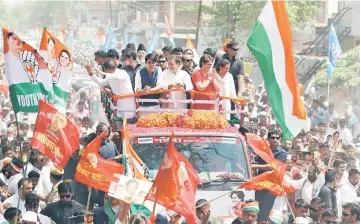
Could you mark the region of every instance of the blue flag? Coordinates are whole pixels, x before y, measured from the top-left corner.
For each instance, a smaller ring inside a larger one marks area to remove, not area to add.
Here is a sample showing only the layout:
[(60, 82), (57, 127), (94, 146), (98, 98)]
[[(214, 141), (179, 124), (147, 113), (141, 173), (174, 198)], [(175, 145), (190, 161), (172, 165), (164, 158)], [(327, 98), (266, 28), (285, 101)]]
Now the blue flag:
[(342, 50), (339, 43), (337, 35), (334, 28), (333, 23), (331, 23), (330, 33), (329, 38), (328, 55), (327, 66), (327, 70), (328, 78), (331, 76), (336, 66), (336, 62), (341, 55), (342, 54)]
[(148, 53), (152, 53), (155, 49), (156, 51), (156, 49), (158, 45), (159, 33), (159, 29), (157, 26), (153, 34), (153, 37), (148, 45), (149, 46), (148, 49)]
[(108, 30), (104, 46), (104, 51), (108, 51), (110, 49), (116, 49), (118, 45), (118, 42), (117, 41), (113, 30), (112, 27), (109, 27)]

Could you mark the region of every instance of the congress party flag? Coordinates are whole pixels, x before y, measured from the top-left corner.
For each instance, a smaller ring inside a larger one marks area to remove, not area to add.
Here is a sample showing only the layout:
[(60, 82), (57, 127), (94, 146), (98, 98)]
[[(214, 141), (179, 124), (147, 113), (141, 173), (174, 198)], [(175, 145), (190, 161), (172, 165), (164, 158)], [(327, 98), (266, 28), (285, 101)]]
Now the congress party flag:
[(164, 157), (150, 191), (147, 196), (147, 200), (149, 200), (164, 206), (168, 210), (172, 210), (180, 215), (185, 217), (187, 223), (196, 223), (195, 195), (198, 183), (199, 183), (199, 178), (191, 163), (178, 152), (174, 145), (173, 140), (174, 135), (172, 132)]
[(69, 91), (70, 79), (73, 73), (72, 69), (73, 63), (73, 59), (69, 49), (58, 39), (51, 33), (45, 28), (44, 28), (40, 45), (40, 49), (39, 52), (43, 57), (46, 63), (48, 63), (48, 68), (51, 74), (44, 82), (45, 82), (49, 85), (44, 88), (50, 89), (49, 94), (49, 103), (53, 104), (56, 108), (65, 113), (67, 104), (68, 92)]
[(103, 132), (90, 143), (87, 146), (81, 154), (80, 160), (76, 169), (75, 178), (77, 181), (93, 188), (105, 192), (114, 192), (117, 185), (119, 181), (119, 177), (123, 172), (125, 168), (124, 166), (114, 161), (103, 159), (99, 154), (99, 149), (103, 138), (106, 137), (106, 132)]
[(47, 100), (48, 95), (48, 91), (45, 87), (43, 81), (49, 75), (49, 71), (43, 58), (38, 54), (34, 48), (25, 42), (15, 33), (3, 28), (4, 51), (6, 78), (8, 82), (11, 101), (15, 112), (37, 112), (39, 107), (38, 103), (41, 98)]
[(79, 130), (77, 126), (64, 114), (60, 112), (55, 108), (47, 103), (43, 100), (39, 100), (39, 109), (35, 125), (33, 137), (30, 144), (31, 146), (50, 158), (53, 162), (54, 166), (60, 169), (64, 169), (70, 157), (79, 147)]
[(336, 33), (334, 27), (332, 22), (331, 25), (329, 37), (328, 53), (327, 68), (327, 73), (329, 78), (332, 74), (336, 66), (336, 62), (340, 57), (342, 53), (342, 50), (339, 43), (337, 34)]
[(170, 46), (173, 48), (175, 48), (175, 43), (174, 41), (172, 28), (170, 23), (169, 22), (167, 15), (164, 9), (163, 8), (164, 18), (164, 19), (167, 30), (168, 37)]

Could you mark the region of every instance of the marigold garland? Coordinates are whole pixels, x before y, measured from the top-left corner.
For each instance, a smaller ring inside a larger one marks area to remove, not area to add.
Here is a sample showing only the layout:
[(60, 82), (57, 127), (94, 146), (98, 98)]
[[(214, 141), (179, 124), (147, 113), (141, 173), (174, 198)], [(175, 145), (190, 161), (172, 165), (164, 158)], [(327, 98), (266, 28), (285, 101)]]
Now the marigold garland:
[(168, 112), (153, 114), (146, 116), (140, 118), (137, 123), (137, 127), (178, 127), (194, 129), (221, 129), (229, 127), (228, 123), (224, 116), (214, 111), (209, 111), (189, 110), (186, 114), (174, 113)]

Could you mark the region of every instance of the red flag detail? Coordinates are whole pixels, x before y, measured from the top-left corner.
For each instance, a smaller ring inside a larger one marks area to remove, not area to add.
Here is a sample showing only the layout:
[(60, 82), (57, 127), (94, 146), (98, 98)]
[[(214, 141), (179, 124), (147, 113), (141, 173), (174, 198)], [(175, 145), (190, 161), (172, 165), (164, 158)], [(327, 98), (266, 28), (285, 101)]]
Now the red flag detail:
[(53, 162), (54, 166), (60, 169), (64, 169), (72, 153), (79, 149), (79, 131), (77, 127), (71, 120), (66, 117), (66, 115), (59, 112), (52, 106), (48, 104), (43, 100), (39, 100), (39, 110), (34, 130), (34, 134), (30, 144), (32, 147), (38, 150), (43, 154), (49, 157)]
[(283, 186), (283, 189), (282, 187), (282, 183), (277, 176), (278, 176), (277, 172), (273, 171), (269, 171), (254, 177), (248, 181), (239, 186), (242, 188), (256, 190), (261, 190), (265, 189), (269, 191), (273, 194), (277, 196), (282, 196), (284, 191), (287, 194), (294, 193), (295, 189), (289, 186)]
[(124, 166), (114, 161), (107, 160), (102, 158), (99, 154), (99, 150), (101, 143), (102, 139), (106, 136), (106, 132), (104, 132), (96, 138), (89, 144), (87, 146), (82, 153), (80, 160), (76, 169), (75, 179), (81, 183), (94, 188), (101, 191), (106, 192), (113, 191), (110, 186), (116, 186), (120, 178), (114, 176), (114, 174), (122, 174), (125, 168)]
[(151, 189), (148, 194), (147, 199), (162, 205), (167, 209), (172, 210), (185, 217), (186, 221), (189, 223), (196, 223), (195, 195), (198, 183), (199, 183), (199, 178), (191, 163), (178, 152), (173, 143), (174, 134), (172, 132), (163, 160)]

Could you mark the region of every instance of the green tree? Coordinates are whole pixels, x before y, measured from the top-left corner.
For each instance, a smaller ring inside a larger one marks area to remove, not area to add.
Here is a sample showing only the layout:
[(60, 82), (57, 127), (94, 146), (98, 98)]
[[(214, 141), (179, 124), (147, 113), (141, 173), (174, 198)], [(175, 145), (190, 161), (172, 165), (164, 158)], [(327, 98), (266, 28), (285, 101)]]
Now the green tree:
[[(213, 5), (210, 7), (203, 4), (202, 9), (202, 15), (211, 15), (209, 20), (202, 19), (201, 24), (205, 24), (216, 27), (217, 33), (222, 32), (226, 35), (222, 38), (235, 36), (236, 29), (251, 31), (266, 2), (267, 1), (248, 1), (231, 0), (227, 1), (214, 1)], [(316, 6), (317, 2), (304, 0), (299, 1), (287, 1), (285, 4), (292, 25), (301, 28), (312, 20), (313, 16), (318, 10)], [(198, 12), (198, 6), (182, 9), (189, 12)]]
[[(354, 48), (343, 54), (336, 64), (336, 67), (329, 81), (330, 88), (337, 88), (343, 90), (348, 90), (352, 87), (360, 86), (360, 45)], [(326, 68), (325, 68), (318, 72), (314, 78), (315, 83), (322, 85), (327, 85), (327, 72)]]

